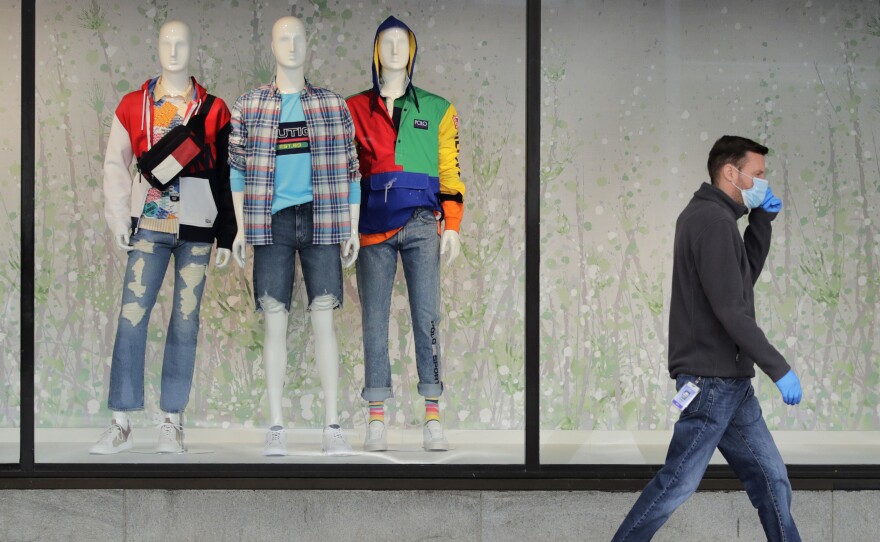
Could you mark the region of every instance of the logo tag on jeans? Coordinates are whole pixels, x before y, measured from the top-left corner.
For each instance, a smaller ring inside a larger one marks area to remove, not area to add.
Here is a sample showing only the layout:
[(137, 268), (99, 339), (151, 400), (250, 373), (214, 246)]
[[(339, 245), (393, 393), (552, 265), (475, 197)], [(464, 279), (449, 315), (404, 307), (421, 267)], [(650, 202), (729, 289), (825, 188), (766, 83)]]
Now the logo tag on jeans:
[(675, 396), (672, 398), (672, 405), (682, 412), (690, 404), (700, 391), (700, 388), (691, 382), (686, 382)]

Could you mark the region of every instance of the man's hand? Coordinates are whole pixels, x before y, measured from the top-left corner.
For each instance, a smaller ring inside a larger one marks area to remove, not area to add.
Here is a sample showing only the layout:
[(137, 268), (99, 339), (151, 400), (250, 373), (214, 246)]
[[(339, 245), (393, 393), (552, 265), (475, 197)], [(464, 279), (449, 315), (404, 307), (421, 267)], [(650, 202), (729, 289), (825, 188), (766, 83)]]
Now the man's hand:
[(765, 198), (761, 206), (762, 209), (769, 212), (777, 213), (781, 211), (782, 205), (781, 200), (774, 195), (770, 187), (768, 185), (766, 193)]
[(802, 389), (798, 377), (791, 369), (789, 372), (777, 381), (775, 383), (779, 390), (785, 403), (789, 405), (797, 405), (801, 401), (802, 395)]

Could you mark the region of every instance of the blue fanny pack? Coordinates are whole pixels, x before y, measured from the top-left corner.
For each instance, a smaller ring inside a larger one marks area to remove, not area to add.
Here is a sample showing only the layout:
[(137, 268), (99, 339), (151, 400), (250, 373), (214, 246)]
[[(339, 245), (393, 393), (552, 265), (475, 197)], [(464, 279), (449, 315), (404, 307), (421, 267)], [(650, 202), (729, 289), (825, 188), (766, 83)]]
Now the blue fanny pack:
[(439, 178), (425, 174), (406, 172), (388, 172), (373, 175), (362, 180), (362, 199), (359, 229), (360, 233), (381, 233), (403, 227), (412, 216), (415, 208), (426, 207), (432, 210), (440, 210), (439, 198)]

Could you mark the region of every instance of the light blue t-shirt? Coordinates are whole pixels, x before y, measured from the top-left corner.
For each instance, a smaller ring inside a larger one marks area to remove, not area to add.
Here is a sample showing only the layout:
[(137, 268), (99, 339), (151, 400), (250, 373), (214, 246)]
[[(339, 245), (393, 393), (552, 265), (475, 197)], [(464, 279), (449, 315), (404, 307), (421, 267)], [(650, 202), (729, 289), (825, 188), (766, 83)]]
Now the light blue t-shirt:
[(281, 112), (276, 145), (275, 177), (272, 208), (273, 214), (285, 208), (309, 202), (313, 199), (311, 176), (311, 159), (308, 130), (299, 92), (294, 94), (282, 94)]
[[(311, 158), (308, 127), (306, 123), (300, 93), (291, 94), (281, 94), (282, 101), (276, 148), (276, 157), (272, 209), (272, 215), (285, 208), (313, 201), (311, 170)], [(232, 192), (244, 192), (245, 172), (232, 168), (230, 172), (230, 183)], [(361, 203), (359, 183), (355, 182), (350, 185), (349, 203), (354, 204)]]

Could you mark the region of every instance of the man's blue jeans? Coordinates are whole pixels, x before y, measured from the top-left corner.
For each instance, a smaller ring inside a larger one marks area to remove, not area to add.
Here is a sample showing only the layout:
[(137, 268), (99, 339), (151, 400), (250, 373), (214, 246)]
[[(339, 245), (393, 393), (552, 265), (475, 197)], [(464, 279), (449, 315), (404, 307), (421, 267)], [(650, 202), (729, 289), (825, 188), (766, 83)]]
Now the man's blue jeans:
[(676, 423), (664, 466), (648, 484), (614, 536), (613, 541), (649, 541), (670, 516), (696, 489), (717, 446), (730, 466), (742, 482), (751, 501), (757, 511), (768, 541), (801, 541), (791, 513), (792, 493), (785, 466), (762, 416), (762, 412), (749, 378), (701, 378), (679, 374), (676, 384), (679, 390), (687, 381), (695, 382), (701, 390)]
[(361, 396), (368, 401), (383, 401), (393, 395), (389, 354), (389, 329), (390, 307), (398, 254), (402, 262), (408, 293), (415, 347), (417, 369), (419, 377), (418, 393), (424, 397), (439, 397), (442, 393), (440, 342), (438, 332), (440, 317), (440, 292), (439, 281), (440, 239), (437, 220), (430, 209), (419, 208), (403, 228), (391, 238), (381, 243), (361, 248), (357, 262), (357, 280), (362, 310), (363, 337), (365, 358), (365, 385)]
[(200, 306), (212, 244), (182, 241), (172, 234), (140, 229), (130, 238), (134, 250), (129, 252), (123, 287), (122, 303), (112, 357), (108, 407), (114, 411), (129, 411), (142, 410), (144, 406), (144, 366), (148, 323), (172, 254), (175, 264), (173, 303), (166, 337), (162, 372), (160, 406), (162, 411), (172, 413), (183, 412), (188, 402), (193, 374), (200, 316)]

